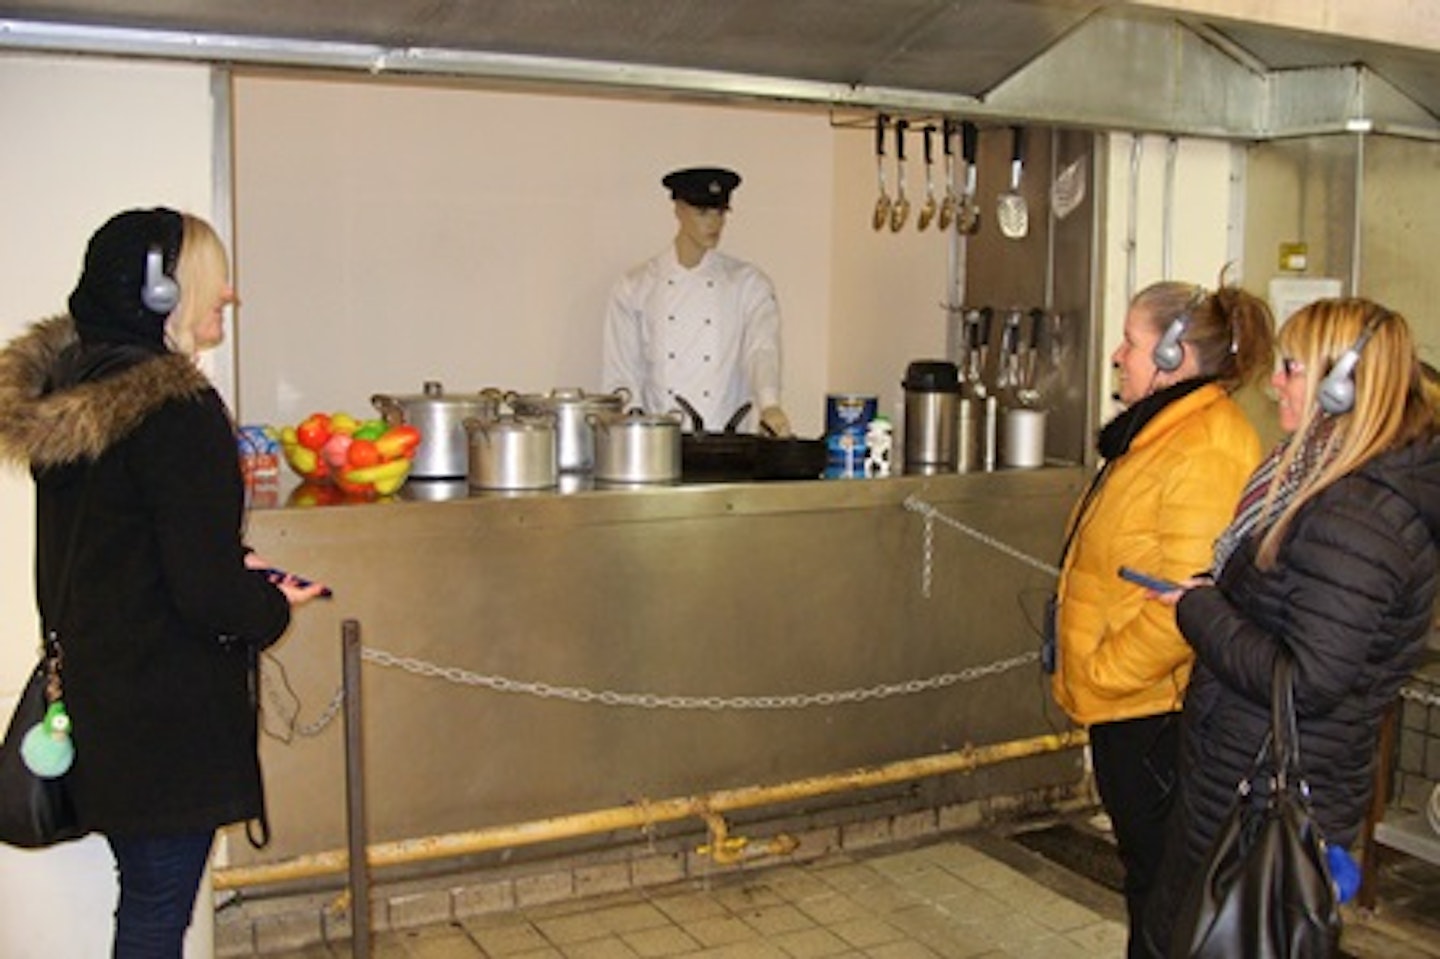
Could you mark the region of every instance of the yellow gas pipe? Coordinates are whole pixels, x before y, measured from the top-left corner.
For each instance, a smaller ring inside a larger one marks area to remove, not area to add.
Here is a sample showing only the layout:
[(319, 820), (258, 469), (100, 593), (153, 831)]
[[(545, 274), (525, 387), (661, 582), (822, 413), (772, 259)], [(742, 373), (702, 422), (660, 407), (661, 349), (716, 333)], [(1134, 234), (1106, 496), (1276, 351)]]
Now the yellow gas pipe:
[[(1089, 741), (1083, 729), (1057, 733), (900, 761), (767, 786), (751, 786), (722, 790), (699, 797), (680, 797), (464, 832), (372, 845), (367, 850), (368, 865), (373, 868), (449, 858), (628, 828), (642, 828), (657, 822), (699, 818), (706, 822), (710, 832), (709, 853), (717, 863), (732, 863), (747, 857), (748, 840), (730, 836), (720, 813), (966, 771), (987, 765), (1080, 747)], [(346, 872), (349, 854), (343, 849), (310, 854), (277, 863), (216, 869), (213, 887), (224, 890), (293, 881)], [(793, 837), (781, 836), (769, 841), (760, 854), (782, 854), (795, 848)]]

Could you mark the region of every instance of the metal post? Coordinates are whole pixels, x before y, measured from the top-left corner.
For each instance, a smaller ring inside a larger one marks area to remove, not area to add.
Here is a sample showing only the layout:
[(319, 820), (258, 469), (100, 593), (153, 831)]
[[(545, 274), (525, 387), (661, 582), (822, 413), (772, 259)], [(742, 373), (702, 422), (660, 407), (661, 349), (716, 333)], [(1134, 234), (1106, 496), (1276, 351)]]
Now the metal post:
[(348, 863), (352, 922), (352, 955), (357, 959), (371, 959), (370, 879), (368, 871), (363, 751), (360, 625), (355, 619), (346, 619), (342, 624), (345, 754)]

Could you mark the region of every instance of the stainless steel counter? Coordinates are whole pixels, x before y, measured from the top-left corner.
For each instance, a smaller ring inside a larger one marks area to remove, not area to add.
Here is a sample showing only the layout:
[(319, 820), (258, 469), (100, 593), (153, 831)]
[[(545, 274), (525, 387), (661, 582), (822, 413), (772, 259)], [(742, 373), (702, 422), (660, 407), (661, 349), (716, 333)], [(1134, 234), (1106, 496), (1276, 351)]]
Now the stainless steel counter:
[[(590, 491), (564, 495), (470, 497), (439, 502), (401, 501), (349, 508), (256, 510), (250, 517), (250, 543), (276, 563), (331, 584), (336, 598), (304, 608), (265, 670), (265, 726), (282, 734), (297, 697), (299, 726), (317, 721), (339, 687), (342, 620), (359, 620), (364, 647), (459, 670), (448, 679), (424, 677), (368, 661), (363, 673), (371, 841), (406, 839), (751, 784), (764, 784), (1044, 733), (1065, 725), (1033, 663), (969, 682), (868, 701), (774, 709), (672, 709), (591, 703), (512, 692), (465, 680), (493, 677), (598, 691), (723, 698), (819, 694), (956, 673), (1032, 650), (1049, 575), (939, 523), (934, 523), (931, 595), (923, 595), (926, 520), (903, 505), (912, 495), (1046, 563), (1055, 561), (1063, 521), (1083, 482), (1079, 467), (984, 474)], [(337, 720), (314, 735), (262, 740), (274, 842), (262, 855), (233, 843), (236, 863), (274, 860), (344, 845), (343, 741)], [(1070, 753), (995, 767), (929, 787), (961, 800), (1078, 780), (1078, 755)]]

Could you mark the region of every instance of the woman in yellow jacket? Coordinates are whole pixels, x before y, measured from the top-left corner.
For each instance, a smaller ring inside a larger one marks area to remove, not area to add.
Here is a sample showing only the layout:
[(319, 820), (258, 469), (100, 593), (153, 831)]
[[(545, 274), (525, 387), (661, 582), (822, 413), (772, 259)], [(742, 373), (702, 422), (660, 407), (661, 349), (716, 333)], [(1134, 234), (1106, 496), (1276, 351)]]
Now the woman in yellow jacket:
[(1102, 465), (1071, 517), (1057, 596), (1057, 661), (1052, 683), (1054, 697), (1075, 723), (1088, 727), (1096, 785), (1113, 826), (1123, 864), (1132, 953), (1138, 940), (1134, 933), (1155, 876), (1175, 779), (1178, 719), (1193, 657), (1167, 605), (1146, 601), (1146, 589), (1118, 576), (1121, 565), (1164, 579), (1181, 580), (1209, 566), (1213, 541), (1231, 518), (1239, 493), (1262, 455), (1258, 435), (1230, 393), (1242, 383), (1269, 375), (1273, 361), (1273, 321), (1265, 302), (1233, 286), (1211, 292), (1191, 284), (1167, 281), (1149, 286), (1134, 298), (1126, 315), (1123, 340), (1112, 355), (1123, 411), (1103, 428), (1098, 441)]

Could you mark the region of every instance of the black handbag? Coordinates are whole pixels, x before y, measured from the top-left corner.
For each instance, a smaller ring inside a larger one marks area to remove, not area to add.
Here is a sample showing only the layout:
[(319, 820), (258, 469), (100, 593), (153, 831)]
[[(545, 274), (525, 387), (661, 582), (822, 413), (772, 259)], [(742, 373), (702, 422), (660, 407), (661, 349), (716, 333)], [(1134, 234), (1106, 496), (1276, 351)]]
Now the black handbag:
[[(1172, 959), (1245, 956), (1249, 959), (1279, 959), (1285, 957), (1324, 959), (1338, 955), (1341, 924), (1337, 896), (1326, 858), (1324, 840), (1310, 810), (1308, 786), (1301, 775), (1290, 657), (1282, 653), (1277, 659), (1272, 685), (1272, 728), (1250, 774), (1239, 784), (1235, 804), (1198, 872), (1180, 912), (1169, 952)], [(1252, 786), (1268, 757), (1273, 761), (1269, 795), (1257, 796)]]
[[(46, 720), (51, 703), (60, 699), (62, 650), (58, 634), (50, 629), (45, 633), (40, 660), (20, 696), (0, 747), (0, 842), (22, 848), (39, 848), (78, 838), (88, 831), (80, 827), (65, 774), (53, 777), (41, 777), (32, 771), (21, 753), (26, 733)], [(62, 622), (65, 603), (68, 598), (71, 566), (90, 491), (93, 465), (85, 478), (57, 583), (59, 601), (55, 610), (55, 622)]]
[(51, 661), (59, 652), (47, 641), (45, 653), (23, 690), (0, 747), (0, 842), (23, 848), (38, 848), (81, 837), (86, 833), (80, 827), (69, 793), (66, 777), (42, 778), (29, 769), (21, 754), (21, 743), (27, 732), (44, 719), (49, 705), (46, 689), (49, 682)]

